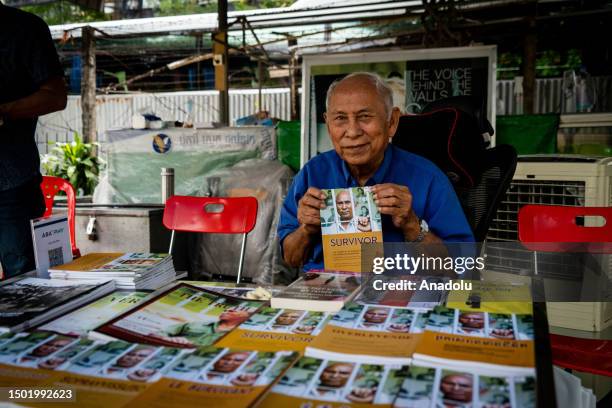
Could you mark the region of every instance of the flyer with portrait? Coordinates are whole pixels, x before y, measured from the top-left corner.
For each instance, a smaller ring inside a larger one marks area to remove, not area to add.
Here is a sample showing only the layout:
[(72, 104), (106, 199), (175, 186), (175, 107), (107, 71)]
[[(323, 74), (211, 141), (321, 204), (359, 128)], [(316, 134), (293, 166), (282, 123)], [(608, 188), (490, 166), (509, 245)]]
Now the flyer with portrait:
[(422, 340), (415, 351), (415, 357), (424, 361), (443, 362), (450, 360), (461, 363), (465, 366), (488, 366), (503, 365), (507, 371), (511, 368), (535, 367), (534, 335), (533, 316), (529, 314), (499, 313), (485, 312), (479, 309), (469, 310), (462, 310), (438, 306), (429, 315)]
[(536, 404), (536, 391), (535, 370), (530, 370), (512, 374), (502, 370), (491, 370), (454, 367), (415, 362), (410, 367), (394, 404), (395, 408), (426, 408), (449, 407), (483, 407), (534, 408)]
[(302, 357), (285, 373), (260, 404), (261, 408), (322, 406), (333, 407), (361, 406), (366, 405), (374, 407), (391, 407), (394, 400), (406, 376), (408, 367), (397, 364), (365, 364), (349, 359)]
[(211, 345), (233, 329), (245, 321), (263, 305), (262, 301), (247, 300), (213, 292), (182, 283), (160, 293), (96, 329), (98, 333), (127, 341), (174, 347), (192, 348)]
[(375, 203), (370, 187), (356, 187), (354, 188), (328, 189), (322, 191), (326, 194), (325, 203), (326, 207), (320, 211), (324, 265), (326, 270), (362, 272), (361, 244), (382, 244), (383, 240), (382, 230), (381, 215)]
[(264, 307), (215, 344), (220, 347), (239, 347), (245, 349), (264, 351), (290, 350), (303, 352), (304, 348), (318, 335), (330, 316), (327, 312), (284, 309), (280, 309), (269, 307)]

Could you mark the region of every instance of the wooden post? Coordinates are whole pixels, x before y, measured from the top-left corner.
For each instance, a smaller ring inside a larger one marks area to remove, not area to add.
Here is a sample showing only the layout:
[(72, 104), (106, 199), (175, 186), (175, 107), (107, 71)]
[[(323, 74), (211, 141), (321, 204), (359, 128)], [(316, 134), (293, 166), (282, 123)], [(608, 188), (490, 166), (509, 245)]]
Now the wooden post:
[(533, 17), (528, 20), (528, 31), (524, 40), (524, 55), (523, 74), (524, 78), (523, 87), (523, 114), (531, 114), (535, 113), (535, 98), (536, 76), (536, 46), (537, 38), (535, 28), (535, 20)]
[(82, 28), (82, 63), (81, 94), (82, 116), (82, 137), (84, 141), (89, 143), (97, 141), (96, 124), (96, 68), (95, 45), (95, 33), (92, 27), (87, 26)]
[(227, 0), (218, 0), (218, 31), (213, 36), (213, 52), (214, 56), (213, 60), (215, 68), (215, 87), (219, 92), (219, 122), (225, 126), (229, 126), (229, 115), (228, 72), (228, 60), (227, 33), (228, 24), (227, 23)]
[(258, 62), (258, 112), (255, 113), (257, 113), (263, 111), (263, 106), (262, 89), (263, 85), (264, 69), (262, 60), (259, 57)]
[[(201, 74), (202, 67), (201, 62), (197, 62), (195, 68), (196, 72), (195, 76), (196, 80), (196, 87), (199, 91), (203, 88), (202, 73)], [(202, 33), (197, 33), (195, 37), (195, 42), (196, 54), (198, 55), (202, 54), (203, 50), (203, 37)]]
[[(299, 120), (298, 99), (298, 84), (297, 71), (298, 69), (297, 58), (295, 50), (290, 50), (289, 65), (289, 77), (290, 99), (291, 106), (290, 119), (293, 120)], [(289, 38), (288, 43), (289, 47), (297, 45), (297, 39), (293, 38)]]

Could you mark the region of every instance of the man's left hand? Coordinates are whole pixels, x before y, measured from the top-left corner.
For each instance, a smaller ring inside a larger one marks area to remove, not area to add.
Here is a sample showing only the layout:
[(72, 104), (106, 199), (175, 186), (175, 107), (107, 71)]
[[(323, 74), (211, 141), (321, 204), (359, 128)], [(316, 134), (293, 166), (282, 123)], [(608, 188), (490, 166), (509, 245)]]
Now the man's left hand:
[(390, 183), (374, 185), (371, 189), (374, 195), (375, 202), (379, 209), (380, 213), (390, 215), (393, 223), (395, 227), (401, 229), (404, 234), (405, 238), (409, 241), (416, 239), (420, 231), (420, 227), (418, 218), (412, 209), (412, 203), (413, 197), (408, 187)]

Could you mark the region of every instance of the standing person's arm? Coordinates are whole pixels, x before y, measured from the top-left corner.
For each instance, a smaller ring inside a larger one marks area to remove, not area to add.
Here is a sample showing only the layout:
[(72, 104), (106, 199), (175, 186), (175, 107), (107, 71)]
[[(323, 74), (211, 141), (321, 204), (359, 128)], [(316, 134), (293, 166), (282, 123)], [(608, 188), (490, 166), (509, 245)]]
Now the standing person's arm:
[(48, 27), (43, 20), (32, 15), (26, 30), (19, 34), (23, 36), (17, 55), (14, 56), (16, 65), (22, 70), (22, 74), (30, 80), (32, 85), (28, 94), (18, 99), (0, 104), (0, 117), (7, 121), (33, 118), (56, 111), (62, 110), (66, 107), (67, 97), (66, 86), (63, 77), (63, 71)]
[(306, 260), (313, 243), (313, 238), (320, 233), (321, 227), (320, 210), (325, 208), (325, 194), (320, 190), (314, 187), (310, 187), (299, 201), (297, 209), (297, 221), (299, 225), (296, 229), (285, 237), (283, 241), (283, 253), (285, 262), (293, 267), (300, 267)]
[(53, 112), (63, 110), (67, 102), (67, 94), (64, 79), (58, 76), (56, 76), (47, 80), (32, 94), (20, 99), (0, 105), (0, 117), (6, 120), (14, 120), (32, 118), (47, 114)]

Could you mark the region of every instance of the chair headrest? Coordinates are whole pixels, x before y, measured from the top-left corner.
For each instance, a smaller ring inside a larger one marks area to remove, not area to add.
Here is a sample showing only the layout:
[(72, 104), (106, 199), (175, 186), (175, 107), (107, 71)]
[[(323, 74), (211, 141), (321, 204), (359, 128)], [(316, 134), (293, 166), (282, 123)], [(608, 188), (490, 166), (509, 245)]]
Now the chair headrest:
[(476, 121), (482, 134), (487, 133), (491, 136), (494, 134), (494, 130), (491, 124), (486, 117), (486, 107), (483, 99), (479, 102), (475, 100), (475, 98), (468, 96), (455, 96), (447, 98), (441, 99), (431, 102), (424, 106), (422, 113), (433, 112), (445, 108), (454, 108), (469, 116), (473, 117)]

